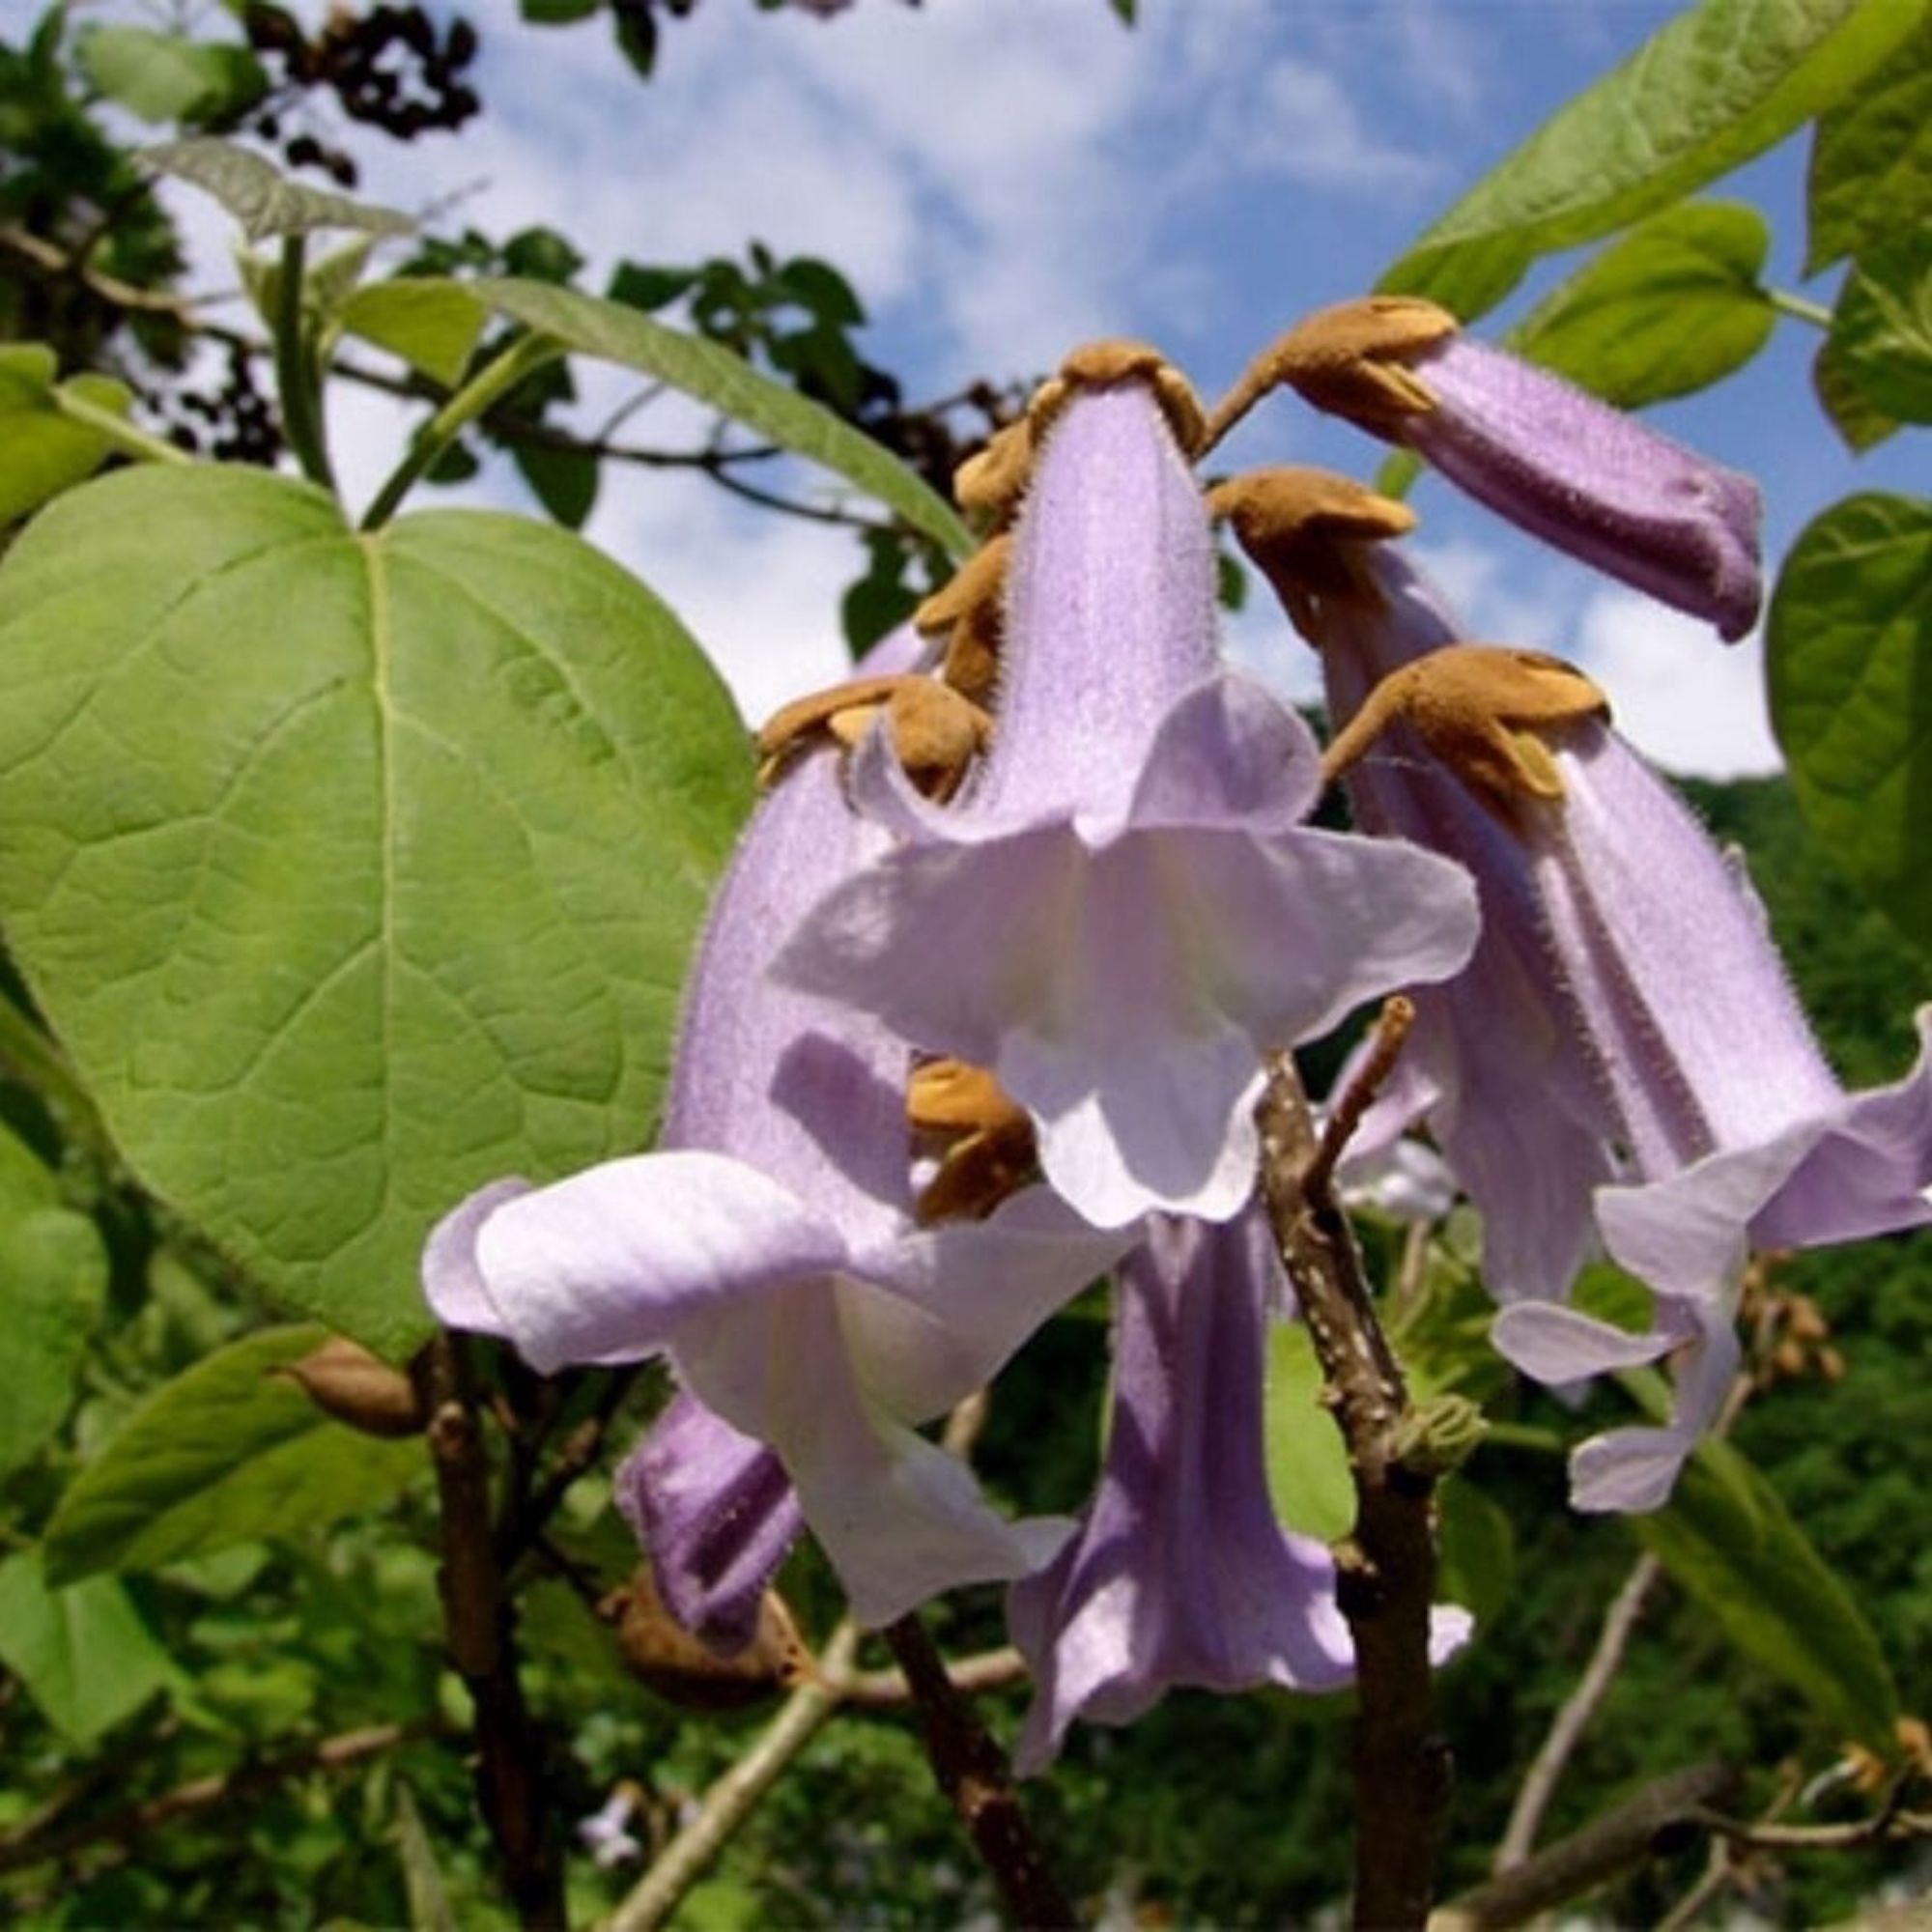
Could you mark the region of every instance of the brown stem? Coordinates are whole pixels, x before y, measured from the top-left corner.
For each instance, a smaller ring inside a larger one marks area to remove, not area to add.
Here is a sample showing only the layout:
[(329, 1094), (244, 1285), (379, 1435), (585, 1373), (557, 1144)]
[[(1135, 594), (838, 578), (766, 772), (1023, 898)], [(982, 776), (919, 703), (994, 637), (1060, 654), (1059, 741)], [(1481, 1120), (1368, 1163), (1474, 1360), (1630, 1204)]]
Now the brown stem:
[(1305, 1093), (1290, 1056), (1272, 1056), (1257, 1119), (1263, 1140), (1262, 1190), (1272, 1232), (1324, 1373), (1325, 1391), (1347, 1447), (1358, 1505), (1353, 1532), (1337, 1549), (1337, 1601), (1350, 1628), (1356, 1658), (1354, 1922), (1358, 1927), (1421, 1928), (1427, 1919), (1451, 1769), (1447, 1747), (1433, 1726), (1429, 1643), (1435, 1566), (1432, 1474), (1404, 1458), (1412, 1412), (1404, 1381), (1376, 1314), (1350, 1226), (1332, 1189), (1332, 1168), (1338, 1151), (1318, 1140)]
[(239, 1803), (310, 1772), (343, 1770), (432, 1730), (433, 1725), (384, 1724), (347, 1732), (270, 1757), (243, 1763), (227, 1772), (194, 1778), (152, 1798), (99, 1817), (37, 1829), (0, 1838), (0, 1872), (64, 1857), (100, 1843), (127, 1844), (179, 1816), (213, 1806)]
[(463, 1341), (440, 1332), (422, 1356), (431, 1417), (428, 1437), (440, 1497), (442, 1562), (439, 1577), (449, 1654), (472, 1699), (478, 1758), (476, 1776), (480, 1809), (496, 1844), (506, 1889), (525, 1926), (563, 1927), (563, 1859), (543, 1796), (543, 1745), (526, 1704), (517, 1666), (513, 1614), (502, 1586), (492, 1536), (488, 1461), (477, 1422), (475, 1398)]
[(928, 1757), (939, 1784), (995, 1881), (1016, 1924), (1027, 1928), (1071, 1928), (1076, 1922), (1072, 1909), (1057, 1885), (1014, 1794), (1005, 1752), (980, 1723), (949, 1674), (946, 1665), (915, 1612), (886, 1627), (881, 1634), (898, 1662), (923, 1723)]

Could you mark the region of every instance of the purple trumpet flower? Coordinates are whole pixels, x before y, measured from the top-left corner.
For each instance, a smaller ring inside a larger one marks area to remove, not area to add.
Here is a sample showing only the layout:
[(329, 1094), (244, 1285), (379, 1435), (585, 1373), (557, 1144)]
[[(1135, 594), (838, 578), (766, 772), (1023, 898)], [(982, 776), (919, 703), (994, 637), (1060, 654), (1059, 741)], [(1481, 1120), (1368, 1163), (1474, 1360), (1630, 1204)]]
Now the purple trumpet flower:
[[(731, 1429), (773, 1448), (864, 1623), (886, 1623), (944, 1587), (1022, 1575), (1051, 1557), (1068, 1528), (1063, 1521), (1007, 1522), (986, 1505), (966, 1468), (914, 1430), (982, 1385), (1040, 1321), (1119, 1255), (1122, 1239), (1097, 1237), (1038, 1188), (1009, 1201), (988, 1222), (923, 1231), (914, 1224), (903, 1046), (871, 1022), (837, 1015), (770, 980), (774, 949), (807, 906), (884, 841), (847, 809), (834, 753), (815, 749), (796, 757), (757, 811), (718, 895), (688, 988), (660, 1151), (611, 1161), (543, 1189), (500, 1181), (461, 1205), (433, 1234), (423, 1267), (431, 1306), (450, 1325), (507, 1336), (539, 1371), (668, 1354), (686, 1387)], [(667, 1598), (701, 1626), (722, 1617), (727, 1631), (782, 1521), (756, 1521), (740, 1552), (714, 1515), (745, 1504), (743, 1455), (713, 1435), (709, 1461), (638, 1509), (647, 1523), (660, 1511), (659, 1553), (672, 1574)], [(783, 1510), (753, 1457), (750, 1507)], [(697, 1574), (677, 1585), (685, 1549), (696, 1550)], [(656, 1473), (648, 1446), (631, 1480)]]
[(1473, 896), (1462, 872), (1421, 850), (1304, 829), (1321, 783), (1316, 746), (1298, 718), (1254, 682), (1222, 670), (1216, 650), (1211, 537), (1196, 483), (1144, 372), (1096, 383), (1070, 364), (1058, 412), (1035, 427), (1036, 469), (1014, 535), (992, 750), (954, 806), (937, 809), (905, 786), (882, 742), (863, 747), (854, 768), (854, 797), (905, 842), (830, 894), (781, 954), (777, 970), (790, 984), (874, 1014), (917, 1046), (983, 1066), (1034, 1120), (1042, 1168), (1053, 1186), (1096, 1226), (1122, 1227), (1152, 1208), (1227, 1219), (1249, 1196), (1259, 1151), (1251, 1117), (1264, 1051), (1321, 1035), (1365, 998), (1457, 970), (1475, 938)]
[[(1028, 1776), (1048, 1766), (1074, 1718), (1117, 1725), (1136, 1719), (1173, 1687), (1236, 1691), (1266, 1683), (1313, 1692), (1334, 1690), (1353, 1678), (1353, 1640), (1335, 1601), (1335, 1564), (1322, 1544), (1281, 1528), (1266, 1492), (1262, 1431), (1264, 1321), (1281, 1296), (1279, 1267), (1263, 1219), (1254, 1209), (1221, 1225), (1155, 1217), (1143, 1247), (1122, 1267), (1116, 1303), (1113, 1416), (1102, 1480), (1075, 1536), (1047, 1569), (1013, 1585), (1009, 1595), (1009, 1626), (1034, 1675), (1037, 1690), (1017, 1746), (1015, 1765)], [(1447, 1608), (1436, 1613), (1434, 1645), (1438, 1662), (1467, 1636), (1467, 1613)]]
[[(1558, 661), (1454, 645), (1455, 627), (1423, 581), (1381, 542), (1334, 536), (1316, 594), (1299, 582), (1288, 599), (1296, 622), (1320, 648), (1357, 814), (1366, 827), (1427, 842), (1466, 864), (1479, 884), (1485, 931), (1467, 972), (1443, 986), (1420, 989), (1405, 1079), (1486, 1222), (1486, 1275), (1504, 1307), (1495, 1344), (1533, 1376), (1559, 1383), (1671, 1354), (1677, 1368), (1678, 1410), (1667, 1428), (1621, 1430), (1582, 1445), (1573, 1465), (1573, 1497), (1582, 1509), (1651, 1509), (1664, 1501), (1682, 1461), (1719, 1406), (1739, 1356), (1731, 1325), (1737, 1282), (1749, 1247), (1819, 1245), (1932, 1222), (1932, 1063), (1886, 1090), (1847, 1095), (1829, 1068), (1792, 993), (1753, 892), (1676, 796), (1608, 727), (1599, 693)], [(1612, 1256), (1659, 1296), (1652, 1331), (1635, 1337), (1559, 1305), (1598, 1231)], [(1293, 520), (1276, 508), (1275, 542)]]
[(1383, 297), (1337, 305), (1309, 318), (1261, 355), (1215, 417), (1217, 434), (1274, 385), (1286, 382), (1317, 407), (1345, 416), (1370, 433), (1412, 448), (1459, 488), (1539, 539), (1714, 625), (1726, 640), (1749, 631), (1759, 607), (1759, 493), (1751, 479), (1693, 453), (1552, 373), (1463, 334), (1449, 311), (1413, 298)]

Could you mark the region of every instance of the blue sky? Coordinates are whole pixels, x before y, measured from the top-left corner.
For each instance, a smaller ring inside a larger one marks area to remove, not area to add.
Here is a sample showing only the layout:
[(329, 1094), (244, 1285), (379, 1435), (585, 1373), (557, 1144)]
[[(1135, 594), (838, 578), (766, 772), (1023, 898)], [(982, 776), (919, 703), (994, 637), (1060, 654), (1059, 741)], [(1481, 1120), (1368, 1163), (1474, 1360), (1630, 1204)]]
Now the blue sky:
[[(1575, 91), (1632, 50), (1676, 10), (1643, 0), (1142, 0), (1141, 26), (1127, 32), (1100, 0), (859, 0), (839, 18), (753, 14), (751, 0), (706, 0), (690, 18), (664, 23), (658, 79), (640, 85), (614, 55), (602, 21), (543, 32), (519, 25), (513, 0), (482, 0), (464, 9), (484, 32), (483, 117), (463, 133), (371, 156), (365, 189), (412, 210), (454, 198), (459, 217), (498, 234), (538, 221), (562, 228), (603, 267), (619, 258), (679, 262), (760, 239), (779, 251), (819, 252), (846, 270), (871, 314), (868, 354), (904, 377), (911, 396), (947, 394), (972, 376), (1017, 377), (1049, 369), (1071, 344), (1098, 333), (1157, 342), (1211, 395), (1270, 336), (1308, 309), (1362, 292), (1421, 226)], [(1722, 773), (1771, 768), (1755, 640), (1727, 651), (1697, 626), (1535, 548), (1432, 482), (1418, 490), (1423, 556), (1463, 602), (1471, 636), (1571, 652), (1600, 675), (1632, 737), (1666, 765)], [(698, 482), (612, 474), (587, 531), (668, 596), (721, 663), (752, 715), (839, 668), (836, 598), (857, 562), (850, 538), (743, 511)], [(1774, 558), (1814, 511), (1848, 489), (1910, 482), (1912, 451), (1850, 460), (1808, 396), (1809, 328), (1782, 322), (1770, 351), (1723, 393), (1655, 412), (1664, 428), (1761, 478)], [(1224, 451), (1230, 464), (1314, 460), (1371, 475), (1379, 450), (1279, 399), (1247, 423)], [(1773, 219), (1773, 278), (1794, 288), (1803, 246), (1801, 141), (1713, 191), (1755, 199)], [(335, 412), (352, 490), (372, 488), (392, 458), (399, 428), (384, 405), (345, 389)], [(1260, 594), (1232, 631), (1236, 650), (1298, 693), (1312, 688), (1313, 663)], [(644, 412), (629, 433), (671, 445), (701, 430), (674, 401)], [(184, 194), (180, 204), (214, 263), (221, 223)], [(592, 383), (586, 420), (626, 393), (615, 375)], [(493, 500), (517, 500), (515, 478), (492, 475), (472, 490)], [(0, 0), (0, 16), (15, 34), (31, 10)], [(1571, 265), (1558, 260), (1527, 285), (1530, 298)]]

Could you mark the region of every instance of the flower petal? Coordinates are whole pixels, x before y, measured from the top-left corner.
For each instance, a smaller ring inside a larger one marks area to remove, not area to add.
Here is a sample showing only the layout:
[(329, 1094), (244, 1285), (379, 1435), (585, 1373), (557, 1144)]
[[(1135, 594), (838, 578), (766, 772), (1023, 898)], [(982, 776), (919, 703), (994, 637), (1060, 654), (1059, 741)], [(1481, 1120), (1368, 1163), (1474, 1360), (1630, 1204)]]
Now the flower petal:
[(440, 1219), (427, 1240), (421, 1265), (422, 1281), (432, 1310), (446, 1326), (474, 1333), (503, 1336), (509, 1333), (503, 1315), (476, 1263), (476, 1236), (482, 1226), (499, 1207), (532, 1190), (533, 1184), (516, 1176), (496, 1180), (475, 1191)]
[(526, 1360), (545, 1374), (571, 1363), (638, 1360), (668, 1344), (683, 1321), (724, 1304), (736, 1309), (791, 1282), (830, 1273), (843, 1264), (848, 1250), (838, 1228), (765, 1175), (726, 1156), (693, 1150), (620, 1158), (509, 1202), (485, 1220), (476, 1236), (475, 1258), (507, 1331)]

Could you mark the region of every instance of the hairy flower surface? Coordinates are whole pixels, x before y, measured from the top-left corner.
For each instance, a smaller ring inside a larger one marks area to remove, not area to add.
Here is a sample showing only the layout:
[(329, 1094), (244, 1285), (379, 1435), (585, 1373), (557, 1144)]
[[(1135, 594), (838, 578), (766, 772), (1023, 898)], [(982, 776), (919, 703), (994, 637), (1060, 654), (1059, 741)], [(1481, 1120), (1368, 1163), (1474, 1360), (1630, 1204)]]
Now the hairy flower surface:
[(913, 1431), (986, 1381), (1040, 1321), (1120, 1253), (1120, 1237), (1097, 1237), (1039, 1188), (1010, 1201), (986, 1223), (922, 1231), (913, 1222), (903, 1046), (871, 1021), (837, 1015), (770, 980), (771, 952), (807, 906), (884, 839), (848, 810), (834, 753), (819, 749), (796, 758), (757, 811), (716, 900), (688, 991), (660, 1152), (614, 1160), (540, 1190), (500, 1182), (463, 1205), (435, 1233), (424, 1261), (431, 1305), (451, 1325), (506, 1335), (539, 1371), (668, 1353), (687, 1388), (735, 1431), (772, 1445), (864, 1622), (887, 1622), (937, 1591), (967, 1580), (1014, 1577), (1047, 1560), (1067, 1529), (1064, 1522), (1007, 1523), (984, 1503), (966, 1468)]
[(950, 810), (918, 798), (876, 739), (856, 760), (854, 796), (904, 842), (828, 895), (779, 957), (789, 983), (876, 1015), (916, 1046), (985, 1067), (1034, 1120), (1042, 1168), (1052, 1185), (1096, 1226), (1122, 1227), (1152, 1208), (1227, 1219), (1247, 1200), (1259, 1152), (1251, 1116), (1264, 1051), (1325, 1033), (1358, 1003), (1389, 988), (1453, 973), (1474, 942), (1473, 895), (1460, 870), (1420, 850), (1304, 828), (1321, 786), (1319, 754), (1302, 722), (1253, 681), (1221, 669), (1216, 647), (1211, 538), (1197, 486), (1152, 390), (1141, 379), (1070, 384), (1043, 436), (1012, 545), (992, 745), (983, 766)]
[[(1077, 1534), (1048, 1568), (1009, 1591), (1009, 1625), (1038, 1688), (1016, 1749), (1017, 1768), (1030, 1775), (1049, 1764), (1073, 1719), (1118, 1724), (1133, 1720), (1174, 1687), (1236, 1691), (1268, 1683), (1309, 1691), (1331, 1690), (1353, 1677), (1353, 1641), (1335, 1601), (1336, 1568), (1324, 1546), (1280, 1527), (1266, 1487), (1262, 1435), (1265, 1321), (1280, 1296), (1279, 1265), (1261, 1214), (1253, 1209), (1222, 1225), (1155, 1217), (1146, 1245), (1121, 1268), (1115, 1319), (1113, 1413), (1101, 1483)], [(1448, 1608), (1436, 1613), (1433, 1644), (1439, 1662), (1467, 1635), (1467, 1615)]]
[[(1558, 1382), (1669, 1356), (1677, 1370), (1679, 1409), (1667, 1428), (1623, 1430), (1583, 1445), (1572, 1471), (1580, 1507), (1641, 1510), (1663, 1501), (1683, 1457), (1717, 1411), (1739, 1356), (1732, 1326), (1736, 1284), (1750, 1247), (1819, 1245), (1932, 1221), (1932, 1076), (1926, 1058), (1896, 1087), (1847, 1095), (1828, 1066), (1790, 988), (1750, 885), (1677, 797), (1609, 727), (1586, 682), (1548, 659), (1454, 645), (1455, 626), (1421, 579), (1383, 544), (1357, 541), (1328, 574), (1331, 595), (1294, 598), (1295, 617), (1321, 650), (1340, 749), (1374, 713), (1374, 741), (1350, 747), (1349, 783), (1362, 822), (1455, 855), (1478, 880), (1484, 933), (1467, 972), (1443, 986), (1419, 989), (1403, 1098), (1429, 1117), (1451, 1163), (1486, 1219), (1486, 1278), (1507, 1306), (1493, 1332), (1499, 1348), (1532, 1374)], [(1612, 1256), (1659, 1295), (1653, 1329), (1634, 1336), (1560, 1305), (1598, 1231)]]
[(1215, 415), (1216, 435), (1270, 388), (1287, 383), (1317, 407), (1417, 451), (1454, 484), (1528, 533), (1714, 625), (1727, 640), (1746, 635), (1758, 611), (1760, 495), (1751, 479), (1685, 448), (1554, 374), (1463, 334), (1449, 311), (1411, 297), (1376, 297), (1320, 311), (1264, 352)]

